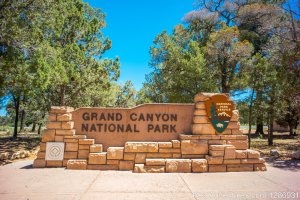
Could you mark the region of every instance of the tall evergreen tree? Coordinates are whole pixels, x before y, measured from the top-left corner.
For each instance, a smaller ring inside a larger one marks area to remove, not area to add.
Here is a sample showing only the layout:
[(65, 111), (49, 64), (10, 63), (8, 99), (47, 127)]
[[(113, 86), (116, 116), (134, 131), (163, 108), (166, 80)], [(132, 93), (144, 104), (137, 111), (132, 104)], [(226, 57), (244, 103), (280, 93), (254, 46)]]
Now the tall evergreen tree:
[[(64, 1), (54, 0), (47, 1), (43, 0), (35, 0), (13, 1), (2, 0), (0, 6), (0, 93), (2, 98), (8, 98), (13, 102), (13, 106), (15, 113), (15, 122), (14, 137), (17, 137), (17, 129), (19, 121), (20, 111), (22, 109), (22, 125), (26, 121), (25, 116), (25, 112), (26, 108), (35, 109), (30, 111), (32, 112), (50, 109), (50, 105), (86, 106), (93, 105), (100, 105), (105, 103), (108, 96), (105, 91), (111, 89), (111, 82), (113, 82), (119, 77), (119, 59), (102, 59), (102, 56), (105, 51), (111, 48), (111, 41), (103, 36), (101, 31), (105, 26), (104, 15), (99, 8), (93, 8), (80, 0), (73, 1), (69, 0)], [(40, 117), (45, 117), (44, 112), (36, 112), (40, 113)], [(43, 103), (37, 106), (36, 102)], [(42, 101), (38, 98), (45, 97)], [(44, 120), (38, 120), (39, 123)]]

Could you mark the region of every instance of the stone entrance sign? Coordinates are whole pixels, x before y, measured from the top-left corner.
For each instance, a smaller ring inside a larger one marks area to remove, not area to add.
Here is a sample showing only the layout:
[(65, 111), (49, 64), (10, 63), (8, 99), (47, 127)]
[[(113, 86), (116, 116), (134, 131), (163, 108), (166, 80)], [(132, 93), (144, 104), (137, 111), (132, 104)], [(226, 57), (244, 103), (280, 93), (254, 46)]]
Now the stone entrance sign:
[(111, 146), (124, 146), (127, 141), (162, 141), (166, 142), (174, 139), (178, 139), (180, 133), (191, 133), (191, 125), (193, 117), (194, 104), (144, 104), (131, 109), (105, 108), (79, 108), (72, 112), (72, 118), (75, 123), (73, 128), (76, 130), (76, 134), (83, 134), (90, 138), (95, 139), (95, 142), (103, 145), (104, 150)]
[(226, 94), (200, 93), (194, 97), (195, 104), (147, 104), (128, 109), (114, 108), (81, 108), (75, 109), (68, 107), (52, 107), (49, 116), (42, 138), (37, 158), (34, 162), (34, 167), (67, 167), (67, 169), (114, 170), (130, 170), (141, 173), (148, 172), (221, 172), (244, 171), (266, 171), (265, 162), (260, 157), (259, 152), (248, 149), (248, 137), (242, 133), (238, 120), (238, 112), (234, 107), (233, 103)]

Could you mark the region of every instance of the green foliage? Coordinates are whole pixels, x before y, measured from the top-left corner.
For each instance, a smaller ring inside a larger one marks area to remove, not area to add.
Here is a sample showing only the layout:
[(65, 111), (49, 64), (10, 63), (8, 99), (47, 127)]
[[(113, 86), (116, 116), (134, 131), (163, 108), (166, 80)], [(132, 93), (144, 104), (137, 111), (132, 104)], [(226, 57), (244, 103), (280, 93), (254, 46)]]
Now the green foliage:
[(0, 2), (0, 91), (1, 98), (10, 98), (12, 103), (7, 104), (11, 106), (10, 113), (14, 113), (15, 117), (15, 137), (19, 117), (24, 118), (27, 111), (27, 122), (42, 124), (51, 105), (66, 105), (75, 107), (84, 106), (107, 106), (111, 100), (109, 93), (114, 89), (112, 86), (119, 76), (119, 57), (113, 60), (109, 59), (102, 59), (102, 56), (105, 51), (111, 48), (111, 41), (103, 36), (101, 29), (105, 27), (104, 15), (99, 8), (93, 8), (80, 0), (74, 0), (58, 1), (54, 0), (48, 1), (41, 0), (9, 1), (4, 0)]
[[(57, 105), (67, 105), (76, 107), (94, 105), (101, 105), (101, 99), (98, 99), (103, 95), (98, 93), (104, 90), (108, 90), (110, 86), (110, 82), (116, 80), (119, 76), (119, 59), (111, 60), (107, 59), (99, 60), (104, 52), (111, 48), (111, 41), (102, 35), (101, 29), (105, 27), (104, 16), (100, 9), (91, 7), (87, 4), (80, 1), (65, 1), (53, 7), (50, 13), (59, 21), (49, 25), (49, 31), (52, 35), (48, 39), (53, 46), (58, 50), (59, 54), (55, 59), (60, 60), (60, 64), (53, 75), (53, 80), (56, 85), (51, 84), (50, 92), (53, 94), (52, 101)], [(97, 102), (94, 101), (93, 96), (98, 95)]]
[(138, 105), (148, 103), (152, 103), (151, 99), (146, 95), (145, 87), (141, 88), (137, 93), (136, 98), (136, 105)]
[(247, 59), (251, 57), (253, 50), (252, 44), (247, 41), (248, 40), (242, 41), (239, 40), (240, 33), (238, 27), (235, 26), (231, 27), (224, 25), (222, 28), (211, 34), (205, 48), (207, 56), (208, 64), (214, 74), (214, 79), (216, 79), (221, 92), (228, 93), (232, 90), (240, 89), (240, 83), (238, 79), (240, 71), (244, 68), (244, 63)]
[(131, 81), (125, 81), (127, 82), (123, 85), (119, 85), (118, 88), (115, 105), (117, 107), (122, 107), (126, 108), (128, 107), (132, 107), (136, 105), (135, 98), (136, 100), (136, 90), (135, 90)]
[(2, 130), (7, 130), (3, 128), (5, 125), (9, 125), (10, 123), (10, 118), (7, 116), (0, 116), (0, 126), (2, 126)]
[(152, 58), (150, 63), (154, 71), (146, 77), (146, 82), (144, 85), (145, 94), (152, 102), (192, 102), (194, 94), (198, 93), (198, 91), (216, 91), (216, 89), (209, 74), (204, 57), (203, 51), (195, 41), (190, 40), (189, 33), (181, 26), (179, 26), (174, 29), (174, 34), (170, 35), (165, 32), (157, 36), (154, 42), (155, 46), (151, 47), (151, 52)]
[(195, 42), (193, 32), (180, 26), (175, 27), (173, 35), (170, 35), (165, 32), (158, 35), (153, 43), (156, 45), (150, 48), (152, 59), (150, 64), (153, 68), (153, 72), (146, 77), (146, 82), (144, 85), (147, 97), (156, 102), (192, 102), (195, 94), (201, 91), (212, 92), (221, 91), (227, 93), (234, 89), (241, 89), (241, 82), (238, 80), (240, 76), (240, 69), (242, 69), (245, 61), (250, 57), (253, 51), (252, 45), (247, 41), (239, 41), (240, 34), (237, 27), (229, 27), (223, 24), (220, 29), (210, 34), (208, 38), (202, 39), (206, 42), (205, 46), (200, 46), (204, 43), (199, 41), (198, 37)]
[[(249, 120), (249, 107), (248, 103), (249, 99), (247, 99), (243, 101), (238, 101), (234, 102), (236, 103), (236, 108), (239, 112), (239, 122), (242, 124), (248, 124)], [(251, 122), (254, 122), (254, 116), (251, 120)]]

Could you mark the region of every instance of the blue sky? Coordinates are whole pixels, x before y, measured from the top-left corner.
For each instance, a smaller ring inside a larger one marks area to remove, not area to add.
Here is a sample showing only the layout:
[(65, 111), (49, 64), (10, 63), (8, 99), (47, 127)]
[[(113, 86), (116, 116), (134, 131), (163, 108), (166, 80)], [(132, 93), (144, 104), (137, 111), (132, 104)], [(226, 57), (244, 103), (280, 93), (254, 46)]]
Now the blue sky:
[(106, 20), (107, 26), (103, 31), (104, 35), (108, 37), (112, 40), (112, 48), (104, 54), (104, 57), (114, 58), (119, 55), (121, 63), (121, 75), (118, 83), (124, 83), (128, 80), (131, 80), (138, 91), (141, 87), (145, 79), (145, 75), (151, 71), (151, 69), (148, 64), (150, 60), (149, 50), (155, 37), (164, 30), (171, 32), (174, 26), (182, 22), (182, 19), (185, 14), (193, 9), (194, 0), (153, 0), (149, 1), (133, 0), (88, 0), (89, 4), (94, 7), (102, 8), (102, 10), (106, 15)]

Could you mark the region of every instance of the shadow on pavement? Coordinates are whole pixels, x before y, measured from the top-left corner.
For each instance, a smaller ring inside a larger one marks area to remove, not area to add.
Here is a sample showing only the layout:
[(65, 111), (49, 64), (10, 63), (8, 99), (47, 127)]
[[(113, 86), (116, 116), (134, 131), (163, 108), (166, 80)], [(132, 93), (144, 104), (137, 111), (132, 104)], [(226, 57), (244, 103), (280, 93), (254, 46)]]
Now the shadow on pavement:
[(31, 164), (24, 166), (19, 169), (34, 169), (32, 164)]
[(277, 160), (273, 158), (265, 158), (266, 162), (271, 166), (277, 168), (285, 170), (296, 171), (300, 170), (300, 160)]

